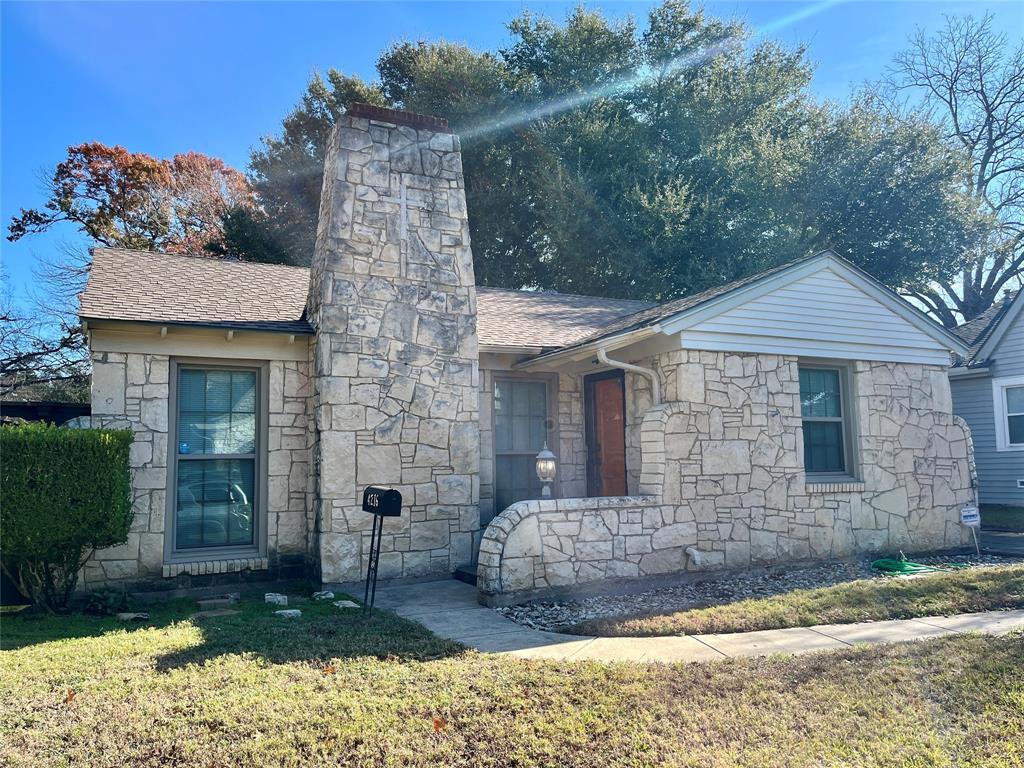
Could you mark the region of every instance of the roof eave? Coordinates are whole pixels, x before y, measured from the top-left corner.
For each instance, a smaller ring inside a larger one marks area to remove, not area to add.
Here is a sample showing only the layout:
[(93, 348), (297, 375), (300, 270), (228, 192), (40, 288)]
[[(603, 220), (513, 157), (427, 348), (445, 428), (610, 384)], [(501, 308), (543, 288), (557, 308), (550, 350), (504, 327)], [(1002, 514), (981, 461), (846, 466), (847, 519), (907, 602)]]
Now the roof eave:
[(243, 321), (223, 321), (208, 323), (168, 320), (155, 320), (127, 318), (104, 317), (85, 314), (79, 314), (79, 319), (84, 323), (93, 323), (97, 322), (130, 325), (144, 325), (156, 327), (169, 327), (210, 330), (225, 330), (244, 331), (301, 336), (311, 336), (316, 333), (312, 327), (299, 321), (282, 321), (295, 324), (290, 326), (272, 327), (256, 322), (251, 323)]

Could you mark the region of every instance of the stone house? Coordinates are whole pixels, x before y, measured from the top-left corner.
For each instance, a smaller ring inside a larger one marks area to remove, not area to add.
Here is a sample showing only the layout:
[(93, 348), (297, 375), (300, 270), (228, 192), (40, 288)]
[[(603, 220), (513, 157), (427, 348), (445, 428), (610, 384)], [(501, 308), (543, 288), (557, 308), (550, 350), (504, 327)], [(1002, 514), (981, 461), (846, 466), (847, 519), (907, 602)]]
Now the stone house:
[(1024, 509), (1024, 298), (1024, 290), (1006, 295), (983, 314), (954, 330), (969, 346), (969, 351), (949, 372), (955, 413), (964, 418), (971, 428), (975, 446), (980, 502), (986, 505), (1002, 505)]
[[(953, 413), (946, 370), (952, 353), (965, 354), (966, 345), (845, 260), (826, 252), (665, 305), (475, 286), (458, 137), (439, 119), (354, 104), (333, 133), (326, 164), (317, 242), (310, 269), (98, 248), (79, 314), (89, 334), (93, 366), (93, 423), (134, 429), (135, 522), (127, 544), (100, 552), (84, 571), (83, 585), (144, 583), (149, 588), (207, 585), (233, 579), (307, 575), (329, 584), (355, 581), (364, 573), (371, 519), (359, 509), (361, 489), (370, 483), (394, 486), (404, 494), (405, 514), (385, 523), (380, 575), (387, 578), (436, 576), (476, 565), (483, 596), (495, 599), (608, 579), (653, 578), (690, 570), (845, 556), (859, 551), (936, 550), (963, 544), (958, 509), (973, 498), (969, 430)], [(559, 459), (553, 499), (542, 499), (533, 459), (546, 442)]]

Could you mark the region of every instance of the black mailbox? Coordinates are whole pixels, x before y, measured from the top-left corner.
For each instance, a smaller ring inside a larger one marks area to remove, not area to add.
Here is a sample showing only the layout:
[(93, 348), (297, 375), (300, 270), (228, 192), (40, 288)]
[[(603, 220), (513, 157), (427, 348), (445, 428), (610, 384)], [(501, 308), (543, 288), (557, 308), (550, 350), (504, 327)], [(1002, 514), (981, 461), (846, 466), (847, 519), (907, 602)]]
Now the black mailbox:
[(402, 496), (400, 492), (394, 489), (389, 489), (377, 486), (367, 486), (364, 491), (363, 495), (362, 510), (379, 516), (396, 517), (401, 516)]

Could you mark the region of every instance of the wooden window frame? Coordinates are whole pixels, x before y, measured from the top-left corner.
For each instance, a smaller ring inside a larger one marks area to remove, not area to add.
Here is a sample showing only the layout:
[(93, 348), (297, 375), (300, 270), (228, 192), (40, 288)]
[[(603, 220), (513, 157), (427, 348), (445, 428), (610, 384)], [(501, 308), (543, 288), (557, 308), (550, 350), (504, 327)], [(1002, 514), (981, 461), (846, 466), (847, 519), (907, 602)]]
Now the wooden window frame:
[[(164, 562), (169, 563), (222, 560), (267, 556), (268, 442), (269, 404), (269, 361), (233, 360), (227, 363), (217, 359), (172, 357), (169, 362), (168, 430), (166, 504), (164, 534)], [(176, 543), (177, 485), (178, 465), (180, 458), (178, 450), (178, 374), (181, 368), (196, 370), (220, 370), (256, 372), (256, 454), (214, 454), (190, 456), (189, 460), (228, 460), (241, 458), (254, 460), (253, 544), (178, 549)]]

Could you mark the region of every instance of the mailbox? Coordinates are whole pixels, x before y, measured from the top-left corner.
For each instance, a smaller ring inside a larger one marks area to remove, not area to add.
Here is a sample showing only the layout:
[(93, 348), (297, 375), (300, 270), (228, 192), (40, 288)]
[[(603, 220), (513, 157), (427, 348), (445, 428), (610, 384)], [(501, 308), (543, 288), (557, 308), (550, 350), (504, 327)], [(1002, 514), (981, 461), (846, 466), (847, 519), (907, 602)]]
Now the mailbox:
[(377, 486), (369, 486), (364, 489), (362, 505), (362, 510), (383, 517), (401, 517), (402, 496), (400, 492), (394, 489), (389, 489)]

